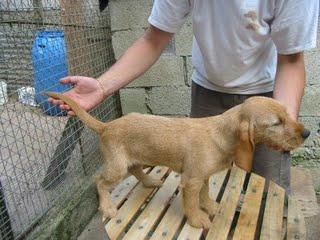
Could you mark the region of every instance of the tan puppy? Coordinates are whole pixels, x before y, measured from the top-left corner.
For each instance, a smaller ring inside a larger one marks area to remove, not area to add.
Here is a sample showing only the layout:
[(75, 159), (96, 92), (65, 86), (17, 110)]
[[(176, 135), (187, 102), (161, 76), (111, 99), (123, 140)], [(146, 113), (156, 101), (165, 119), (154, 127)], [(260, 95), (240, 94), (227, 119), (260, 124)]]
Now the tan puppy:
[(203, 118), (172, 118), (134, 113), (128, 115), (107, 123), (101, 122), (91, 116), (70, 99), (63, 95), (55, 93), (47, 93), (51, 97), (62, 100), (68, 104), (82, 121), (100, 135), (100, 146), (106, 160), (104, 170), (96, 180), (100, 201), (100, 209), (104, 219), (110, 218), (116, 215), (117, 210), (110, 200), (109, 189), (126, 175), (128, 171), (132, 174), (147, 187), (157, 187), (161, 186), (161, 181), (153, 179), (142, 171), (142, 165), (148, 165), (153, 166), (164, 165), (182, 174), (181, 183), (183, 187), (183, 198), (184, 212), (190, 224), (195, 227), (204, 228), (210, 228), (210, 221), (208, 215), (214, 214), (214, 204), (208, 194), (208, 180), (211, 175), (217, 172), (231, 167), (232, 161), (245, 170), (250, 171), (252, 166), (252, 157), (255, 145), (263, 143), (276, 150), (289, 151), (301, 145), (310, 133), (302, 124), (291, 119), (283, 106), (273, 99), (264, 97), (252, 97), (241, 104), (218, 116)]

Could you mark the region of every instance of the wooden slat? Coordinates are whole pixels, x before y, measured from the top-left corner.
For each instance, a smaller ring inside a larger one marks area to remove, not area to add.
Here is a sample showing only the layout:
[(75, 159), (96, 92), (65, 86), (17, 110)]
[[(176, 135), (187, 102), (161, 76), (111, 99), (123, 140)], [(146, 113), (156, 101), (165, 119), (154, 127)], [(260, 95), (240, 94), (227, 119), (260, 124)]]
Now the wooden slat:
[(203, 229), (195, 228), (191, 226), (186, 222), (183, 228), (178, 237), (178, 240), (196, 240), (200, 239), (201, 235), (202, 235)]
[(257, 226), (257, 222), (259, 214), (263, 192), (265, 182), (264, 178), (252, 173), (249, 182), (242, 207), (240, 213), (236, 228), (234, 234), (233, 239), (237, 239), (246, 240), (254, 239)]
[(228, 170), (225, 170), (213, 175), (209, 180), (209, 194), (212, 199), (216, 200), (221, 188), (227, 174)]
[(269, 186), (266, 203), (263, 220), (261, 232), (260, 237), (261, 240), (267, 240), (272, 239), (276, 240), (281, 239), (282, 232), (283, 216), (283, 208), (284, 204), (285, 190), (270, 180)]
[(180, 182), (180, 175), (174, 172), (172, 172), (167, 178), (163, 185), (159, 190), (154, 196), (144, 210), (131, 227), (127, 234), (125, 235), (123, 239), (144, 239), (157, 221), (159, 217), (167, 205), (173, 194), (176, 190)]
[[(221, 188), (227, 174), (228, 170), (225, 170), (213, 175), (209, 180), (209, 194), (212, 199), (216, 200)], [(186, 222), (181, 231), (178, 237), (178, 240), (197, 239), (201, 237), (203, 230), (201, 229), (195, 228), (191, 226)]]
[[(111, 200), (118, 208), (122, 203), (127, 197), (130, 192), (138, 183), (138, 180), (133, 176), (128, 176), (119, 183), (112, 191), (110, 195), (111, 195)], [(150, 169), (149, 167), (148, 169), (144, 169), (144, 171), (145, 173), (149, 171)]]
[(172, 239), (176, 233), (183, 220), (184, 216), (182, 204), (182, 196), (181, 198), (182, 193), (180, 191), (173, 201), (171, 205), (162, 219), (159, 225), (158, 225), (151, 238), (151, 240), (159, 240)]
[(138, 180), (133, 176), (130, 176), (122, 181), (121, 183), (117, 185), (113, 191), (111, 193), (111, 199), (114, 204), (118, 207), (125, 199), (131, 190), (138, 184)]
[(291, 170), (291, 193), (298, 201), (298, 206), (302, 213), (305, 217), (309, 217), (317, 215), (320, 211), (318, 206), (313, 182), (312, 177), (310, 170), (302, 168), (296, 167), (292, 167)]
[[(118, 211), (117, 215), (108, 222), (105, 227), (107, 233), (109, 238), (113, 240), (113, 239), (117, 239), (124, 230), (127, 225), (133, 217), (138, 211), (148, 197), (154, 190), (153, 188), (148, 188), (144, 187), (142, 183), (139, 183), (138, 186), (133, 189), (128, 199), (121, 207)], [(150, 172), (150, 176), (155, 178), (160, 179), (165, 175), (169, 168), (163, 167), (156, 167)], [(124, 187), (122, 189), (127, 191)], [(123, 194), (123, 191), (119, 193)]]
[(289, 240), (293, 240), (297, 239), (301, 240), (306, 239), (306, 230), (304, 218), (298, 206), (298, 202), (296, 198), (292, 196), (289, 197), (288, 208), (288, 212), (287, 233), (287, 239)]
[(230, 177), (222, 199), (220, 203), (219, 209), (213, 220), (212, 225), (207, 235), (206, 239), (216, 239), (223, 240), (227, 238), (232, 222), (236, 209), (238, 201), (243, 185), (245, 178), (246, 172), (236, 167), (233, 167), (231, 171)]

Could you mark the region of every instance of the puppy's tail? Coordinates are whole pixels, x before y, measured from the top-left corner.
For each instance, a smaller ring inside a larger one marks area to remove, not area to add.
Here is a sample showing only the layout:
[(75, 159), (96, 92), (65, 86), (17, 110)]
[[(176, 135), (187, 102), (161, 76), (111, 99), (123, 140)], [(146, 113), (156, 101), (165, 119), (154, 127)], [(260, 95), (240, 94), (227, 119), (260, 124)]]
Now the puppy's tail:
[(101, 133), (103, 130), (106, 124), (100, 121), (93, 117), (89, 114), (75, 102), (70, 98), (69, 97), (59, 93), (53, 92), (46, 92), (45, 94), (50, 97), (61, 100), (68, 104), (75, 113), (89, 128), (98, 133)]

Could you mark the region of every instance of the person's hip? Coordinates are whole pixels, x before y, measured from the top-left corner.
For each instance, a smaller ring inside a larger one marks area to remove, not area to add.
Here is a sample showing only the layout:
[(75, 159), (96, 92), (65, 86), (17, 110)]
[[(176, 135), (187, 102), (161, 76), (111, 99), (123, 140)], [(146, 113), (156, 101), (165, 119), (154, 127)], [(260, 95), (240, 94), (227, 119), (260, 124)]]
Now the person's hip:
[(255, 96), (259, 96), (272, 97), (274, 92), (270, 92), (258, 94), (233, 94), (225, 93), (207, 89), (199, 85), (192, 81), (191, 111), (190, 116), (193, 117), (204, 117), (216, 115), (221, 114), (231, 108), (237, 105), (242, 103), (250, 97)]

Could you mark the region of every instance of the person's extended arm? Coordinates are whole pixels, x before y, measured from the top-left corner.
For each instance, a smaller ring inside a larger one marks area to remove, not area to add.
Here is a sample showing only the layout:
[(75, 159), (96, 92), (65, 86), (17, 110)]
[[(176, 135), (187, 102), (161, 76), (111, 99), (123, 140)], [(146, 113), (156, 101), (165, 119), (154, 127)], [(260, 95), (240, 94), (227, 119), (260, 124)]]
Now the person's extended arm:
[(301, 102), (303, 96), (306, 79), (305, 74), (304, 56), (302, 52), (298, 53), (289, 55), (278, 55), (278, 60), (277, 71), (274, 90), (274, 98), (278, 100), (286, 106), (289, 113), (295, 120), (298, 116)]
[[(80, 76), (71, 76), (61, 79), (61, 83), (66, 84), (75, 84), (74, 88), (65, 93), (74, 100), (82, 107), (86, 110), (90, 110), (101, 102), (106, 97), (128, 84), (148, 70), (157, 60), (160, 56), (162, 52), (171, 39), (173, 35), (172, 33), (166, 32), (150, 25), (144, 34), (130, 47), (126, 51), (114, 65), (106, 72), (100, 76), (97, 80), (92, 78)], [(60, 105), (60, 108), (66, 110), (70, 110), (70, 107), (59, 100), (49, 99), (49, 102)], [(69, 111), (70, 116), (75, 114), (71, 111)]]
[(102, 84), (105, 90), (105, 94), (109, 95), (116, 91), (122, 87), (128, 84), (135, 79), (148, 70), (157, 60), (161, 54), (164, 49), (171, 39), (173, 35), (172, 33), (165, 32), (157, 28), (150, 26), (146, 31), (142, 37), (135, 42), (107, 72), (101, 75), (98, 79)]

